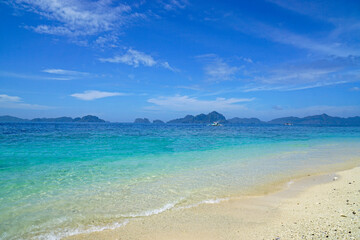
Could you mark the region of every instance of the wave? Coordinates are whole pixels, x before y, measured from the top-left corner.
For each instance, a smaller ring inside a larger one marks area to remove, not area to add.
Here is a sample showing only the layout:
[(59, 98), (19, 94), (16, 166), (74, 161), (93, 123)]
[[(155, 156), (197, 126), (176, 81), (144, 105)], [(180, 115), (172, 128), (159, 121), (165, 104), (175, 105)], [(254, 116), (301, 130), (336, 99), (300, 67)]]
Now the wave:
[(142, 212), (138, 214), (135, 214), (121, 215), (122, 217), (127, 218), (131, 217), (133, 218), (140, 217), (144, 217), (158, 214), (164, 212), (173, 208), (181, 201), (185, 198), (181, 198), (181, 199), (175, 202), (171, 203), (169, 203), (160, 208), (156, 209), (154, 209)]
[(129, 220), (126, 219), (126, 220), (122, 222), (118, 222), (105, 226), (93, 226), (85, 230), (86, 229), (71, 229), (63, 231), (60, 233), (53, 232), (36, 237), (35, 239), (42, 240), (58, 240), (75, 235), (82, 234), (97, 232), (103, 231), (106, 230), (113, 230), (120, 227), (124, 226), (129, 223)]
[(293, 183), (294, 185), (294, 181), (291, 180), (287, 182), (287, 187), (290, 187)]
[(203, 204), (216, 204), (221, 202), (230, 200), (230, 198), (218, 198), (214, 199), (209, 199), (201, 201), (197, 203), (185, 206), (178, 207), (177, 209), (186, 209), (196, 207)]
[[(65, 230), (61, 232), (53, 232), (36, 237), (35, 239), (42, 240), (59, 240), (63, 238), (73, 236), (73, 235), (84, 234), (103, 231), (106, 230), (112, 230), (126, 225), (130, 222), (130, 218), (145, 217), (154, 215), (159, 214), (168, 210), (172, 209), (184, 199), (184, 198), (179, 199), (179, 200), (172, 203), (165, 204), (165, 205), (159, 208), (146, 211), (136, 214), (132, 214), (122, 215), (120, 216), (126, 219), (122, 222), (118, 222), (105, 226), (93, 226), (86, 229), (73, 229)], [(217, 198), (215, 199), (209, 199), (201, 201), (197, 203), (186, 206), (180, 206), (175, 209), (186, 209), (198, 206), (204, 204), (216, 204), (225, 201), (229, 200), (229, 198)]]

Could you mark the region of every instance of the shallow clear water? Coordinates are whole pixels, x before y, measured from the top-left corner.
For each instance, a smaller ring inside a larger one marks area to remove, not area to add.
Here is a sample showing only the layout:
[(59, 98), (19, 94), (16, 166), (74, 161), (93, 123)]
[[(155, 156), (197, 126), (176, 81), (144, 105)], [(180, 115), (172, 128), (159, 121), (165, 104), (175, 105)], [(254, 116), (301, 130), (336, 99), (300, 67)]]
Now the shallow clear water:
[(23, 123), (21, 124), (0, 124), (0, 239), (55, 239), (77, 233), (93, 231), (120, 226), (135, 217), (142, 217), (158, 213), (168, 209), (192, 206), (204, 201), (244, 193), (253, 187), (303, 170), (316, 171), (319, 167), (352, 160), (352, 158), (360, 156), (360, 128), (344, 127), (254, 126), (233, 126), (212, 127), (204, 125), (147, 125), (125, 124), (99, 124)]

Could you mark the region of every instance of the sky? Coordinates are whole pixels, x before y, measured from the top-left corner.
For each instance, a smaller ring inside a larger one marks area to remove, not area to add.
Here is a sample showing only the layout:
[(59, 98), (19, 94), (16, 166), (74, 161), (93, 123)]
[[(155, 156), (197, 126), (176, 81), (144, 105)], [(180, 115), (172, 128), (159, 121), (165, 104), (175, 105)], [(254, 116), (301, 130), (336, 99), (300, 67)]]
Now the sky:
[(96, 115), (108, 121), (130, 122), (139, 117), (168, 120), (190, 114), (206, 113), (215, 110), (228, 117), (257, 117), (264, 120), (287, 116), (304, 116), (326, 113), (330, 115), (346, 117), (360, 115), (360, 1), (292, 0), (217, 1), (165, 0), (116, 1), (111, 0), (0, 0), (0, 115), (11, 115), (24, 118)]

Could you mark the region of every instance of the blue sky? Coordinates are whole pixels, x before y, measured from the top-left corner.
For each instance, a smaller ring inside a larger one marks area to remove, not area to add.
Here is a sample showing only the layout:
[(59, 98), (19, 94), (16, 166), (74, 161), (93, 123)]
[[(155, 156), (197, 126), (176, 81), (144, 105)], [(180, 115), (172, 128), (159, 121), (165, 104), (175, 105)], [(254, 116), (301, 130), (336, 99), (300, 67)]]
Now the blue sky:
[(93, 114), (111, 121), (132, 121), (136, 117), (167, 120), (187, 114), (206, 113), (216, 109), (227, 117), (257, 117), (265, 120), (290, 115), (301, 116), (325, 113), (340, 116), (360, 115), (360, 5), (358, 1), (314, 1), (286, 0), (224, 1), (158, 0), (149, 1), (75, 0), (9, 0), (0, 2), (0, 115), (8, 114), (25, 118), (69, 116), (73, 117)]

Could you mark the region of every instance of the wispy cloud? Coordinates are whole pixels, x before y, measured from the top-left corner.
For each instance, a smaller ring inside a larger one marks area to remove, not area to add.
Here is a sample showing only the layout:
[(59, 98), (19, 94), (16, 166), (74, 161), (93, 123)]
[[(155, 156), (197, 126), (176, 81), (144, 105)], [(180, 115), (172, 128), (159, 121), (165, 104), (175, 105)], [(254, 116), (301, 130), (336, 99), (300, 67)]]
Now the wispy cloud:
[(184, 8), (189, 4), (187, 0), (164, 0), (166, 1), (161, 1), (161, 2), (165, 9), (169, 11), (171, 10), (182, 9)]
[[(220, 95), (225, 93), (238, 92), (273, 91), (292, 91), (323, 87), (360, 81), (360, 58), (355, 56), (341, 57), (331, 57), (311, 60), (307, 59), (299, 61), (291, 62), (275, 65), (269, 65), (258, 63), (254, 63), (244, 66), (238, 67), (232, 71), (226, 71), (226, 74), (234, 74), (229, 76), (225, 75), (218, 79), (231, 79), (239, 83), (238, 86), (227, 89), (223, 87), (214, 92), (207, 94), (208, 96), (213, 95)], [(197, 56), (201, 59), (217, 59), (215, 54)], [(212, 62), (208, 63), (205, 69), (208, 74), (217, 69), (211, 66)], [(210, 75), (215, 78), (221, 76), (222, 71), (216, 71), (217, 74)]]
[(31, 79), (40, 80), (48, 80), (65, 81), (83, 78), (89, 76), (94, 76), (88, 72), (84, 72), (69, 70), (52, 68), (48, 68), (50, 69), (45, 69), (40, 71), (44, 74), (19, 73), (17, 71), (16, 73), (3, 71), (0, 71), (0, 76), (10, 77), (11, 78)]
[(262, 85), (254, 87), (248, 87), (250, 88), (245, 87), (242, 91), (243, 92), (247, 92), (266, 91), (293, 91), (309, 89), (315, 88), (328, 86), (335, 85), (344, 84), (349, 82), (351, 81), (339, 81), (335, 82), (319, 82), (314, 84), (304, 85), (291, 85), (283, 86), (285, 85), (278, 86), (266, 85)]
[(221, 81), (230, 80), (234, 79), (234, 75), (238, 72), (240, 68), (238, 67), (231, 66), (222, 59), (215, 54), (203, 54), (205, 55), (200, 55), (195, 57), (205, 64), (204, 69), (204, 71), (209, 80), (216, 81)]
[(68, 37), (72, 42), (82, 46), (94, 46), (103, 48), (108, 47), (119, 47), (119, 37), (123, 34), (126, 29), (139, 22), (153, 18), (161, 18), (164, 12), (183, 9), (189, 4), (187, 0), (171, 0), (147, 1), (140, 0), (132, 1), (98, 0), (95, 1), (91, 0), (10, 0), (2, 2), (13, 7), (18, 11), (25, 11), (39, 15), (38, 23), (30, 24), (22, 27), (41, 34), (45, 34)]
[(335, 23), (334, 21), (341, 21), (347, 18), (349, 19), (354, 18), (354, 12), (356, 16), (358, 16), (358, 12), (357, 8), (359, 3), (355, 1), (347, 1), (341, 4), (336, 1), (314, 1), (292, 0), (266, 0), (281, 7), (288, 10), (315, 18), (330, 22)]
[(106, 0), (94, 1), (66, 0), (68, 1), (52, 0), (13, 0), (9, 2), (14, 6), (38, 14), (44, 18), (54, 22), (35, 26), (30, 26), (35, 32), (59, 35), (79, 36), (82, 35), (93, 35), (102, 32), (110, 31), (127, 23), (133, 18), (143, 17), (140, 14), (132, 12), (131, 6), (124, 4)]
[(0, 76), (3, 76), (11, 78), (31, 79), (38, 80), (49, 80), (64, 81), (73, 80), (74, 78), (74, 76), (64, 76), (66, 75), (58, 76), (54, 75), (48, 76), (39, 75), (26, 73), (17, 73), (2, 71), (0, 71)]
[[(311, 32), (307, 33), (297, 31), (298, 29), (286, 24), (279, 22), (272, 23), (272, 21), (261, 21), (259, 17), (257, 20), (246, 15), (239, 17), (235, 14), (228, 18), (222, 18), (222, 21), (240, 32), (253, 36), (266, 39), (273, 42), (289, 45), (299, 49), (305, 49), (311, 54), (316, 54), (320, 55), (346, 57), (352, 55), (360, 56), (360, 51), (357, 45), (359, 38), (358, 32), (360, 28), (358, 11), (356, 11), (358, 4), (354, 2), (348, 2), (341, 4), (335, 1), (320, 1), (282, 0), (267, 0), (285, 9), (301, 14), (306, 15), (305, 21), (312, 17), (317, 24), (321, 22), (326, 25), (326, 29), (321, 28), (315, 33), (315, 29), (309, 28)], [(289, 18), (289, 22), (293, 21)]]
[(239, 84), (230, 88), (220, 87), (214, 92), (210, 92), (205, 96), (220, 95), (228, 93), (241, 92), (279, 91), (295, 91), (316, 88), (331, 86), (349, 83), (360, 82), (360, 72), (359, 68), (360, 62), (360, 58), (354, 57), (342, 58), (338, 57), (305, 62), (295, 62), (278, 65), (270, 65), (252, 64), (250, 68), (245, 69), (238, 74), (239, 79), (235, 79)]
[(73, 70), (57, 69), (45, 69), (41, 71), (43, 72), (52, 74), (65, 75), (74, 75), (72, 76), (81, 75), (89, 75), (89, 73), (85, 72), (73, 71)]
[(125, 54), (117, 56), (115, 56), (111, 58), (100, 58), (99, 60), (103, 62), (118, 63), (123, 63), (132, 66), (137, 67), (140, 65), (149, 66), (153, 66), (158, 63), (153, 59), (153, 57), (137, 50), (129, 49), (128, 50)]
[(256, 71), (253, 72), (249, 71), (246, 77), (248, 80), (243, 91), (247, 92), (258, 91), (290, 91), (307, 89), (341, 84), (360, 81), (360, 70), (359, 72), (360, 61), (359, 57), (344, 57), (328, 58), (305, 62), (286, 63), (279, 66), (255, 66)]
[(42, 110), (51, 109), (52, 107), (41, 105), (24, 103), (20, 97), (16, 96), (12, 96), (4, 94), (0, 94), (0, 108), (22, 109), (38, 110)]
[(11, 96), (4, 94), (0, 94), (0, 102), (20, 102), (21, 100), (21, 98), (17, 96)]
[(360, 88), (358, 87), (353, 87), (349, 90), (354, 91), (360, 91)]
[(230, 66), (222, 60), (220, 59), (218, 59), (212, 63), (204, 68), (206, 74), (210, 79), (215, 80), (230, 80), (238, 70), (238, 68), (236, 67), (232, 67)]
[(111, 34), (106, 34), (102, 36), (100, 36), (96, 39), (94, 43), (98, 46), (103, 48), (107, 46), (113, 48), (114, 48), (118, 47), (119, 37), (115, 35)]
[(254, 63), (252, 59), (250, 58), (244, 57), (240, 57), (240, 59), (248, 63)]
[(318, 39), (313, 39), (306, 36), (294, 33), (287, 30), (265, 24), (258, 22), (252, 21), (254, 22), (249, 22), (238, 25), (236, 28), (241, 31), (250, 34), (276, 42), (293, 46), (294, 47), (302, 49), (306, 49), (316, 53), (321, 53), (321, 54), (337, 56), (341, 57), (345, 57), (353, 55), (360, 55), (360, 51), (358, 49), (349, 47), (343, 44), (339, 44), (339, 42), (328, 38)]
[(168, 62), (162, 62), (158, 60), (155, 60), (152, 56), (142, 52), (132, 49), (128, 49), (126, 53), (122, 55), (118, 55), (111, 58), (100, 58), (99, 60), (102, 62), (117, 63), (121, 63), (129, 65), (135, 67), (135, 68), (140, 66), (141, 65), (150, 67), (155, 66), (159, 66), (172, 71), (176, 71), (176, 69), (170, 66)]
[(170, 66), (168, 62), (163, 62), (159, 64), (164, 68), (174, 72), (179, 72), (180, 70), (171, 66)]
[(117, 92), (109, 92), (93, 90), (87, 90), (89, 91), (85, 91), (82, 93), (76, 93), (69, 95), (71, 96), (81, 100), (84, 100), (88, 101), (103, 98), (117, 96), (124, 96), (128, 94)]
[(199, 85), (190, 85), (188, 86), (182, 85), (178, 86), (177, 86), (174, 88), (184, 89), (196, 91), (201, 91), (205, 89), (201, 88)]
[(178, 95), (173, 96), (163, 96), (155, 98), (151, 98), (147, 100), (150, 104), (151, 103), (155, 105), (147, 107), (147, 109), (152, 110), (159, 110), (182, 111), (196, 111), (227, 110), (232, 110), (241, 109), (245, 108), (244, 103), (253, 101), (256, 98), (217, 98), (213, 100), (201, 100), (197, 98), (193, 97)]
[(325, 80), (329, 75), (337, 73), (337, 69), (312, 68), (303, 68), (299, 67), (291, 68), (290, 65), (288, 69), (284, 68), (279, 69), (275, 69), (269, 72), (270, 76), (264, 77), (260, 77), (257, 79), (264, 83), (276, 84), (277, 83), (300, 83), (315, 82), (321, 79)]

